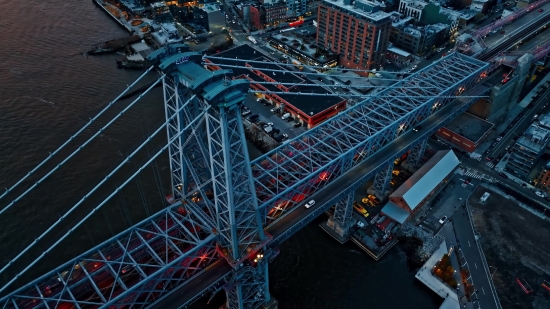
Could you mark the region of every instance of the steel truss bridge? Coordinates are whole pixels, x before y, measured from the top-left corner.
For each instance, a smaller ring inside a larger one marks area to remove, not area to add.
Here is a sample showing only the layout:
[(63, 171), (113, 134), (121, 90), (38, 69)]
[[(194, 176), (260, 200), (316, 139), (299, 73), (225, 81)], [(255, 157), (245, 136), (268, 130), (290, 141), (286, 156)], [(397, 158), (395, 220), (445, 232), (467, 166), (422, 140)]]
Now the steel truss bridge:
[[(0, 308), (177, 308), (188, 304), (208, 292), (226, 291), (228, 308), (276, 308), (276, 302), (269, 293), (268, 264), (278, 253), (278, 245), (335, 204), (334, 220), (343, 226), (351, 220), (353, 190), (373, 176), (375, 190), (383, 195), (389, 185), (394, 158), (411, 149), (409, 160), (418, 164), (423, 153), (429, 136), (480, 98), (485, 97), (491, 86), (484, 84), (488, 63), (457, 53), (453, 53), (354, 106), (253, 161), (249, 160), (240, 110), (249, 89), (249, 81), (244, 79), (229, 80), (230, 70), (207, 71), (203, 66), (205, 60), (199, 53), (185, 52), (173, 46), (159, 49), (148, 57), (154, 65), (144, 75), (155, 69), (161, 73), (157, 83), (162, 82), (167, 122), (154, 132), (167, 131), (167, 143), (92, 212), (100, 208), (148, 164), (167, 150), (170, 162), (173, 204), (122, 233), (106, 241), (0, 299)], [(81, 221), (1, 289), (2, 292), (77, 227)], [(0, 270), (2, 273), (37, 242), (35, 241)], [(50, 172), (0, 212), (5, 211), (48, 176)], [(303, 202), (312, 199), (317, 201), (313, 207), (305, 209)], [(423, 126), (417, 133), (411, 129), (419, 124)], [(8, 190), (1, 198), (22, 182), (24, 178)], [(150, 141), (151, 137), (135, 150), (140, 149)]]

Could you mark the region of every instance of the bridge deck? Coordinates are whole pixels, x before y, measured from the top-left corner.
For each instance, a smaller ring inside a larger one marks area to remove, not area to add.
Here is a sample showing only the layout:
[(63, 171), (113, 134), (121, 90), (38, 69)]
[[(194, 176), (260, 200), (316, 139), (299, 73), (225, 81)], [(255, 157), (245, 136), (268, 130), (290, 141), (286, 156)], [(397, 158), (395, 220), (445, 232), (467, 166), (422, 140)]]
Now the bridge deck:
[(468, 88), (468, 84), (479, 77), (486, 63), (458, 53), (453, 53), (381, 92), (379, 96), (367, 99), (350, 109), (293, 139), (270, 152), (251, 162), (257, 192), (258, 204), (265, 212), (267, 226), (300, 203), (309, 195), (316, 191), (334, 178), (345, 173), (353, 166), (370, 156), (437, 110), (438, 106), (450, 102), (448, 98), (459, 95)]

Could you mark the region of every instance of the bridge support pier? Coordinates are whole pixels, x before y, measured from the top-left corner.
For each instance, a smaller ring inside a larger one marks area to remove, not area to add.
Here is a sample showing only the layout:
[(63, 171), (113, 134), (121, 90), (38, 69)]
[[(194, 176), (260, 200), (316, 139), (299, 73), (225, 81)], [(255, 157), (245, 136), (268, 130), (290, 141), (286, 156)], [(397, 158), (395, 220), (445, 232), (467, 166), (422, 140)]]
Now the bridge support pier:
[(423, 160), (421, 160), (424, 155), (426, 148), (428, 140), (427, 138), (426, 138), (412, 149), (407, 158), (408, 165), (411, 167), (417, 168), (421, 165), (422, 161)]
[(370, 194), (373, 194), (381, 200), (383, 200), (388, 193), (389, 186), (392, 178), (392, 172), (395, 166), (393, 162), (389, 164), (379, 172), (375, 176), (373, 185), (366, 191)]
[(333, 230), (331, 231), (326, 231), (332, 234), (332, 231), (338, 236), (333, 235), (338, 241), (342, 243), (346, 241), (349, 237), (349, 233), (350, 229), (354, 224), (352, 217), (353, 206), (354, 198), (354, 191), (352, 190), (342, 199), (335, 205), (334, 213), (332, 217), (327, 220), (326, 226)]

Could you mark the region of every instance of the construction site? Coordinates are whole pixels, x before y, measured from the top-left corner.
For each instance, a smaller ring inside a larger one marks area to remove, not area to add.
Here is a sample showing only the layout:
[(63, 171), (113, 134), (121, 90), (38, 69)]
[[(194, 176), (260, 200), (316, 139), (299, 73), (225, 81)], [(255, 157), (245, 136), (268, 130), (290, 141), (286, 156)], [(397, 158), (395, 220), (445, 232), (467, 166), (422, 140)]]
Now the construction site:
[[(547, 221), (523, 207), (517, 201), (501, 192), (487, 188), (480, 185), (468, 200), (472, 211), (473, 224), (486, 257), (488, 266), (500, 300), (502, 308), (532, 309), (543, 309), (550, 308), (550, 290), (548, 290), (548, 283), (550, 276), (550, 228)], [(486, 191), (490, 196), (484, 203), (482, 197)]]

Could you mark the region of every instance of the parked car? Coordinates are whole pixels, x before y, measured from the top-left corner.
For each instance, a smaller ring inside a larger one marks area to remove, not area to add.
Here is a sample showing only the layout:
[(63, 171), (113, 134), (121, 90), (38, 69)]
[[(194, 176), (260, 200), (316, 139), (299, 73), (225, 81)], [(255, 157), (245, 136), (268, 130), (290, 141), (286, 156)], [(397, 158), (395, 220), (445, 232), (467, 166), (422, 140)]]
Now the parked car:
[(447, 220), (449, 218), (447, 216), (443, 216), (439, 221), (440, 224), (444, 224)]
[(270, 111), (274, 113), (277, 113), (279, 111), (279, 107), (275, 107), (270, 110)]
[(535, 194), (540, 197), (544, 197), (544, 194), (540, 191), (535, 191)]
[(300, 122), (296, 122), (294, 125), (294, 127), (300, 127), (301, 125), (301, 123)]

